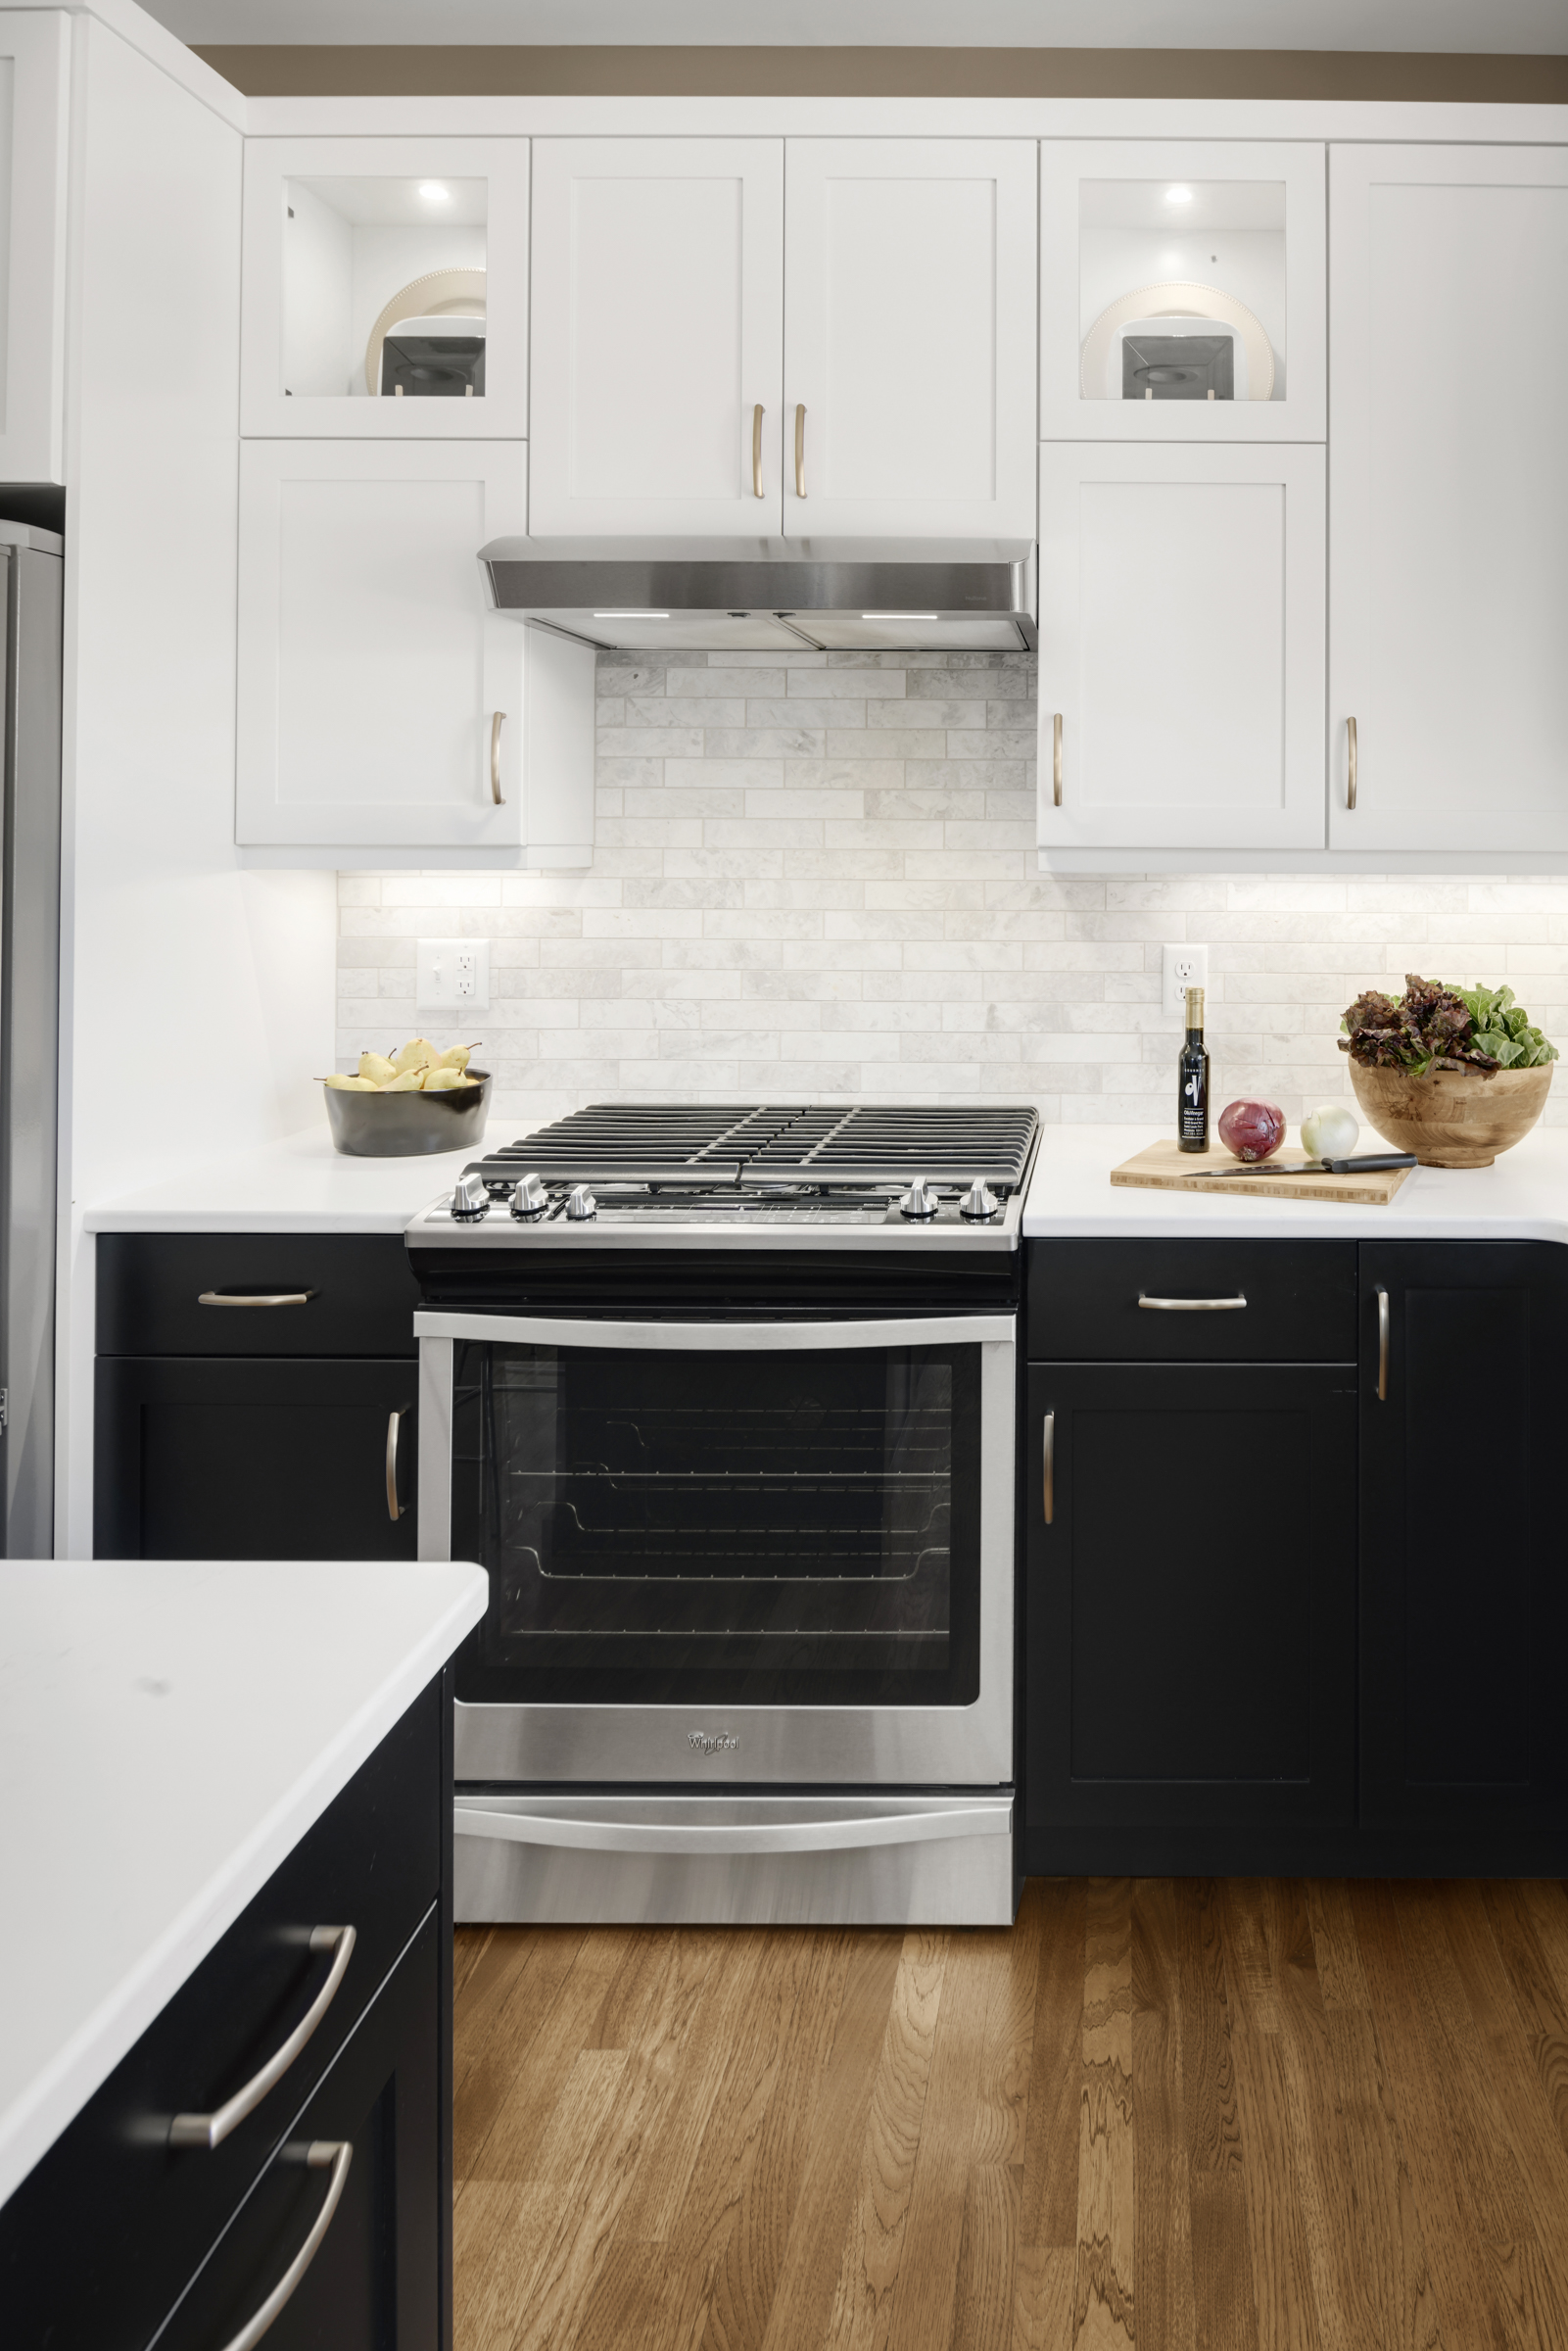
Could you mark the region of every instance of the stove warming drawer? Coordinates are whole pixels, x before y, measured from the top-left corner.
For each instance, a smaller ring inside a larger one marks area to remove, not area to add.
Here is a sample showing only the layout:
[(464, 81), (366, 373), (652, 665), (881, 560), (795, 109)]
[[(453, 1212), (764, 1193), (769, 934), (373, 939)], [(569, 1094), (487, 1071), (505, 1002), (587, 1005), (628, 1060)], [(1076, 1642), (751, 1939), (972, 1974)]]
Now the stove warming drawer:
[(575, 1796), (458, 1793), (455, 1813), (454, 1913), (459, 1922), (777, 1925), (1010, 1925), (1016, 1901), (1012, 1792), (947, 1797)]

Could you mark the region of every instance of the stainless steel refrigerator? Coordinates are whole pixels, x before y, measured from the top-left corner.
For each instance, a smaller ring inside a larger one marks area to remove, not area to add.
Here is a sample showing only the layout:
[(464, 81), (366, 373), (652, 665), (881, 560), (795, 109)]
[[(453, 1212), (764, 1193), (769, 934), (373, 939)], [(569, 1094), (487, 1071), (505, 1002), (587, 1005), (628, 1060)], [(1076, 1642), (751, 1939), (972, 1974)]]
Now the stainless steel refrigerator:
[(54, 1550), (55, 1319), (59, 1060), (62, 738), (63, 542), (54, 531), (0, 520), (0, 579), (4, 645), (3, 872), (0, 882), (0, 1401), (3, 1405), (4, 1556), (47, 1559)]

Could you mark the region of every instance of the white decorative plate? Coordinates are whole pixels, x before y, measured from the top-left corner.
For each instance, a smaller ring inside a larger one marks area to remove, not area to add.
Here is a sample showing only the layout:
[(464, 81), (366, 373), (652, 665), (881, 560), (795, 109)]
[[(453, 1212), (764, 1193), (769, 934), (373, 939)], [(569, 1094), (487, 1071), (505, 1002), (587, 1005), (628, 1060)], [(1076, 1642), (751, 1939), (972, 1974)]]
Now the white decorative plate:
[(1234, 298), (1213, 287), (1191, 281), (1169, 281), (1141, 287), (1117, 299), (1095, 321), (1083, 344), (1080, 367), (1080, 391), (1087, 399), (1121, 399), (1118, 342), (1121, 331), (1134, 323), (1174, 316), (1205, 318), (1231, 325), (1239, 336), (1247, 364), (1247, 399), (1268, 401), (1273, 390), (1274, 360), (1267, 334), (1255, 314)]
[(480, 317), (486, 316), (486, 270), (467, 267), (439, 270), (424, 274), (400, 290), (384, 308), (373, 326), (366, 349), (365, 373), (367, 391), (373, 396), (379, 396), (383, 341), (386, 335), (405, 319), (438, 315)]

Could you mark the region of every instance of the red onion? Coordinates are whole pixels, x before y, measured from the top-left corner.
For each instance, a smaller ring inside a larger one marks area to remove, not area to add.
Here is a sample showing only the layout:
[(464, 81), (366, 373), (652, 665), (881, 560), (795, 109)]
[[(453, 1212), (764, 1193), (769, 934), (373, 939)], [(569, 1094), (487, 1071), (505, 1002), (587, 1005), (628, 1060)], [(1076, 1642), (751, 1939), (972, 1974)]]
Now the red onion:
[(1284, 1113), (1273, 1103), (1255, 1100), (1238, 1100), (1227, 1105), (1218, 1119), (1218, 1132), (1221, 1140), (1232, 1153), (1244, 1162), (1257, 1162), (1267, 1158), (1279, 1149), (1287, 1130)]

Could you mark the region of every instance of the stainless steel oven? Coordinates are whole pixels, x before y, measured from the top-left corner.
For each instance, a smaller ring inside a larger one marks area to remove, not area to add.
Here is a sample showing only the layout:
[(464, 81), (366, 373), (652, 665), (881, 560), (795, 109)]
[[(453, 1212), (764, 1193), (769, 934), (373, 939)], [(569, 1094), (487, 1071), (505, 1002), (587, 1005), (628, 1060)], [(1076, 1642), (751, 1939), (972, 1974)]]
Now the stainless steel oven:
[[(587, 1248), (563, 1226), (556, 1249), (511, 1203), (532, 1196), (516, 1176), (441, 1257), (429, 1234), (461, 1222), (460, 1197), (426, 1214), (428, 1255), (409, 1237), (429, 1304), (415, 1317), (420, 1348), (418, 1496), (420, 1557), (476, 1559), (491, 1576), (491, 1607), (456, 1659), (457, 1894), (459, 1917), (1002, 1919), (1013, 1915), (1015, 1431), (1018, 1406), (1016, 1281), (1016, 1201), (965, 1230), (954, 1196), (917, 1266), (884, 1261), (876, 1279), (823, 1249), (815, 1216), (781, 1218), (778, 1194), (753, 1195), (763, 1214), (820, 1245), (772, 1251), (725, 1201), (708, 1223), (688, 1192), (676, 1227), (690, 1255), (657, 1251), (653, 1275), (623, 1246)], [(910, 1226), (891, 1193), (876, 1198), (877, 1228), (903, 1242)], [(595, 1241), (624, 1233), (604, 1198)]]

